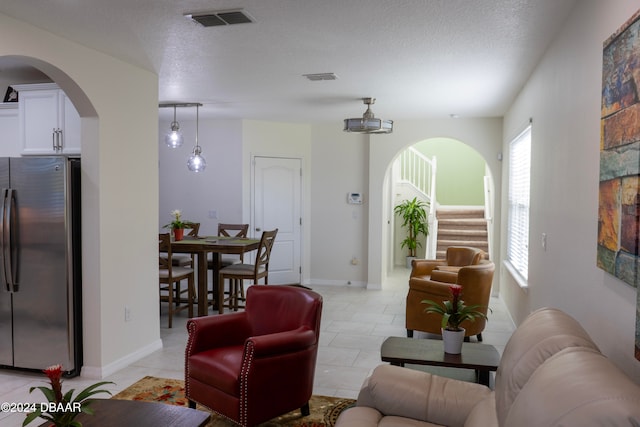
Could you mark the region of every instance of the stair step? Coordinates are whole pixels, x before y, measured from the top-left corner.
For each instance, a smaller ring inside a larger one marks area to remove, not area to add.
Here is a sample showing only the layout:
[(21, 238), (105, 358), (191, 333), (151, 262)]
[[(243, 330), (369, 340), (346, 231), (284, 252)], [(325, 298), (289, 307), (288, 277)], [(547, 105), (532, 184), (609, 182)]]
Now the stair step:
[(484, 240), (488, 237), (487, 229), (481, 230), (470, 229), (456, 230), (448, 228), (443, 229), (439, 227), (438, 232), (438, 236), (446, 239), (450, 236), (473, 237), (478, 237), (482, 240)]
[(446, 246), (444, 247), (453, 246), (470, 246), (476, 248), (480, 248), (480, 249), (488, 247), (486, 240), (470, 240), (468, 239), (464, 240), (462, 239), (458, 240), (446, 239), (448, 240), (440, 239), (438, 242), (438, 247)]
[(446, 225), (454, 224), (475, 225), (486, 225), (487, 221), (486, 219), (482, 218), (439, 218), (438, 221), (439, 226)]
[(449, 246), (468, 246), (478, 248), (488, 252), (488, 242), (487, 221), (484, 217), (484, 208), (472, 206), (445, 206), (437, 209), (436, 214), (438, 221), (438, 233), (436, 246), (436, 258), (441, 259), (446, 258), (446, 251)]
[(478, 208), (470, 207), (468, 208), (438, 208), (436, 211), (436, 216), (438, 219), (445, 218), (484, 218), (484, 208)]

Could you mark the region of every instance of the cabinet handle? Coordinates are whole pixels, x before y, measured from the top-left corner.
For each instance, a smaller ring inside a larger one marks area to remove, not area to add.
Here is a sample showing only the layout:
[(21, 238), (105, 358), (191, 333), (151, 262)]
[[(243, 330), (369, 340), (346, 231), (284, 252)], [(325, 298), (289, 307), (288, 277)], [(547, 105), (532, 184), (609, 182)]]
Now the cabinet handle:
[(56, 139), (57, 135), (57, 131), (54, 127), (52, 133), (52, 148), (55, 152), (57, 149)]
[(63, 137), (63, 133), (62, 129), (58, 129), (58, 150), (61, 151), (62, 151), (63, 147), (63, 142), (64, 144)]

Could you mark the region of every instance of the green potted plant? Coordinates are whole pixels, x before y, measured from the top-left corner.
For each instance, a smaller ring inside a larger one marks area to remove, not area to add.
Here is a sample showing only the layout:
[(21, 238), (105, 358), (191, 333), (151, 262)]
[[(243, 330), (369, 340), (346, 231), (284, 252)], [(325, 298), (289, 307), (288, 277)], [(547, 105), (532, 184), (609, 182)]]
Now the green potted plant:
[(43, 393), (48, 402), (34, 403), (29, 405), (30, 410), (27, 415), (22, 425), (25, 426), (35, 420), (41, 418), (53, 423), (51, 426), (60, 427), (82, 427), (81, 423), (75, 420), (76, 416), (83, 412), (92, 416), (93, 412), (90, 406), (94, 399), (93, 396), (100, 393), (112, 394), (110, 391), (97, 388), (107, 384), (114, 384), (113, 382), (103, 381), (94, 384), (81, 391), (74, 397), (75, 389), (71, 389), (63, 395), (62, 390), (62, 378), (63, 370), (62, 365), (58, 364), (45, 368), (43, 371), (48, 378), (51, 387), (41, 386), (30, 387), (29, 394), (38, 388)]
[(401, 226), (407, 230), (407, 235), (401, 242), (401, 248), (408, 248), (407, 263), (407, 267), (411, 267), (411, 260), (416, 257), (416, 250), (418, 246), (422, 246), (418, 239), (421, 235), (428, 236), (429, 231), (428, 222), (428, 217), (426, 209), (429, 205), (428, 202), (420, 200), (416, 197), (411, 200), (405, 200), (394, 208), (394, 213), (401, 217), (402, 221)]
[(481, 317), (488, 321), (487, 317), (483, 312), (478, 310), (482, 305), (475, 305), (467, 306), (462, 299), (462, 286), (455, 284), (449, 284), (451, 295), (451, 300), (446, 300), (441, 303), (431, 300), (424, 300), (420, 302), (429, 305), (423, 310), (427, 313), (434, 313), (442, 315), (442, 322), (441, 326), (445, 352), (458, 355), (461, 351), (462, 344), (466, 330), (459, 325), (466, 320), (475, 321), (476, 318)]

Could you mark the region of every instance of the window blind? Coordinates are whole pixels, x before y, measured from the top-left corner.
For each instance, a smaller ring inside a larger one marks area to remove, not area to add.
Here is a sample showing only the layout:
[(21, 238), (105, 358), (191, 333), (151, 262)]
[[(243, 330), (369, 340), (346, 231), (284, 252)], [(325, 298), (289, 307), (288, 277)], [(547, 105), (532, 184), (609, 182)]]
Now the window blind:
[(508, 261), (526, 283), (528, 277), (528, 254), (529, 232), (530, 190), (531, 148), (531, 126), (529, 126), (509, 143), (509, 175), (507, 257)]

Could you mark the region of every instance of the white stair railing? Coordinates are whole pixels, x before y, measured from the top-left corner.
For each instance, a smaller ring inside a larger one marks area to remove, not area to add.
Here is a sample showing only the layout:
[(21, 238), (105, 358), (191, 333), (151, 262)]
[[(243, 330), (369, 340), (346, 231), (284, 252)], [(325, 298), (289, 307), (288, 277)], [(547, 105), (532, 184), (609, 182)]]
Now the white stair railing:
[(413, 186), (418, 192), (422, 194), (425, 200), (429, 202), (429, 213), (428, 217), (429, 227), (429, 234), (426, 239), (426, 257), (429, 259), (435, 259), (437, 242), (437, 221), (435, 213), (437, 205), (436, 198), (436, 160), (435, 155), (432, 160), (412, 147), (410, 147), (402, 152), (399, 158), (400, 166), (400, 181), (406, 184)]

